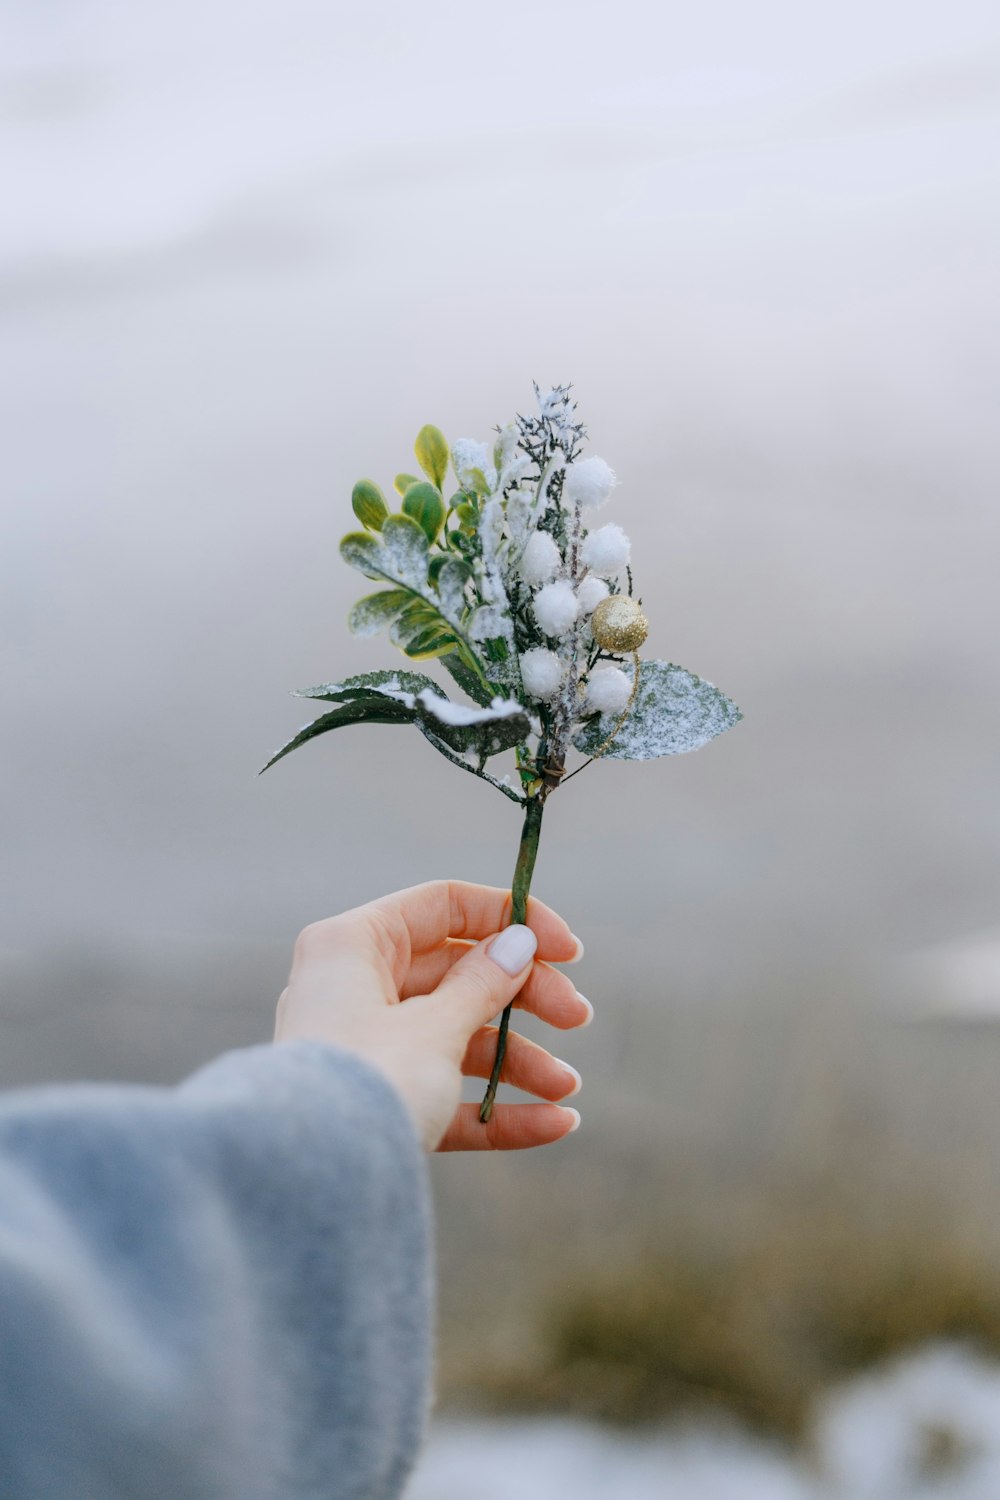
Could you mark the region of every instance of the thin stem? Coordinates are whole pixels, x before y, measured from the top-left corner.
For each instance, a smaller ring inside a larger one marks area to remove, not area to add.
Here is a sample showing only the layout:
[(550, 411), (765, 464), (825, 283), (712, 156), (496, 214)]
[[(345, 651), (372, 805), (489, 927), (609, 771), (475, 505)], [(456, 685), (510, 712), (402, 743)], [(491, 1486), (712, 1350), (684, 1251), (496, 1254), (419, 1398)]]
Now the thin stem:
[[(525, 923), (531, 881), (538, 849), (544, 802), (540, 794), (527, 799), (525, 814), (512, 886), (511, 925)], [(503, 1011), (498, 1031), (496, 1056), (486, 1092), (480, 1108), (480, 1121), (485, 1124), (491, 1116), (505, 1056), (512, 1001)]]

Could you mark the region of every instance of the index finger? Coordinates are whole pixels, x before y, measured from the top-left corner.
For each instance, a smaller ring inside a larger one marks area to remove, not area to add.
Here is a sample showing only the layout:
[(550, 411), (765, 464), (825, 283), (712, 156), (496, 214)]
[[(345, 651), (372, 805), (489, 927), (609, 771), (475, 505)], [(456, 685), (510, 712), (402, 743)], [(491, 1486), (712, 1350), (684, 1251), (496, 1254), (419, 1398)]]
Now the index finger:
[[(376, 911), (389, 928), (396, 927), (400, 938), (405, 929), (412, 955), (423, 953), (438, 946), (449, 938), (463, 938), (478, 941), (500, 931), (510, 923), (512, 898), (510, 891), (466, 882), (441, 880), (429, 882), (397, 892), (370, 903), (369, 909)], [(529, 897), (525, 923), (534, 932), (538, 941), (537, 957), (548, 962), (568, 962), (579, 956), (582, 946), (562, 917), (536, 898)]]

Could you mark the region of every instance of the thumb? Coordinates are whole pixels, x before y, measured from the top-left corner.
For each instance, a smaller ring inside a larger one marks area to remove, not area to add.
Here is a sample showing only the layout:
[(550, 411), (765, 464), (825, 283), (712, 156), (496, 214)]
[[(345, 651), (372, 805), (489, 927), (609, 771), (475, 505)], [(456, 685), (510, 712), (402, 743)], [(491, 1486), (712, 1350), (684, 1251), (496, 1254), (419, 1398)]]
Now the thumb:
[(538, 939), (528, 926), (513, 923), (497, 935), (478, 944), (452, 966), (433, 993), (433, 1000), (458, 1022), (466, 1036), (470, 1036), (514, 999), (529, 977)]

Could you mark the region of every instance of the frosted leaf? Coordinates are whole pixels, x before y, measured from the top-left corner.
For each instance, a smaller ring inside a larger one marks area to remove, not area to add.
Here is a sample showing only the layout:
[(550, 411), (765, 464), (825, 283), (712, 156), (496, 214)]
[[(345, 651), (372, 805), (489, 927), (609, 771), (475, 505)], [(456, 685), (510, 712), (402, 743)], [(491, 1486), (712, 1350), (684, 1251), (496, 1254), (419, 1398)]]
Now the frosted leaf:
[(375, 579), (386, 576), (383, 566), (384, 559), (381, 540), (376, 536), (366, 533), (354, 532), (344, 537), (340, 544), (340, 553), (343, 560), (366, 576)]
[(437, 590), (442, 614), (451, 624), (460, 625), (465, 608), (465, 588), (468, 577), (467, 565), (449, 558), (443, 565), (437, 575)]
[(464, 488), (480, 490), (482, 486), (479, 482), (480, 477), (485, 483), (486, 492), (491, 492), (496, 486), (497, 474), (487, 445), (472, 439), (458, 439), (452, 447), (452, 464), (460, 485)]
[(505, 504), (508, 528), (512, 541), (518, 549), (523, 546), (528, 535), (535, 508), (535, 493), (528, 488), (515, 488), (508, 494)]
[[(605, 759), (645, 760), (696, 750), (738, 722), (742, 716), (738, 708), (713, 685), (678, 666), (655, 660), (642, 662), (639, 686), (633, 707), (611, 744), (602, 754)], [(594, 754), (614, 728), (616, 715), (608, 712), (589, 723), (575, 735), (573, 743), (583, 753)], [(625, 668), (625, 675), (631, 680), (634, 667)]]
[(534, 730), (534, 721), (520, 702), (495, 696), (487, 707), (453, 703), (432, 680), (420, 673), (384, 671), (364, 674), (339, 682), (299, 691), (298, 696), (324, 700), (339, 705), (303, 729), (271, 760), (269, 765), (307, 741), (331, 729), (362, 722), (414, 724), (435, 747), (450, 757), (473, 751), (478, 762), (524, 742)]
[[(408, 709), (413, 709), (417, 700), (414, 694), (398, 688), (385, 687), (381, 690), (384, 695), (402, 704)], [(430, 691), (425, 688), (425, 692)]]
[(407, 589), (389, 589), (363, 597), (353, 606), (348, 617), (349, 630), (357, 636), (371, 636), (392, 622), (409, 603), (413, 596)]
[(494, 697), (488, 707), (472, 706), (456, 703), (431, 689), (424, 689), (419, 696), (419, 701), (441, 723), (454, 727), (476, 725), (524, 714), (523, 706), (518, 700)]
[(391, 697), (404, 693), (414, 697), (424, 689), (437, 686), (425, 674), (403, 670), (397, 671), (382, 670), (358, 675), (340, 681), (296, 691), (293, 696), (339, 702), (381, 693)]
[(509, 618), (502, 609), (492, 605), (485, 605), (476, 610), (468, 627), (468, 635), (471, 640), (479, 641), (503, 637), (509, 624)]
[(385, 522), (381, 536), (382, 553), (387, 574), (397, 581), (419, 592), (424, 592), (427, 581), (428, 555), (428, 541), (423, 529), (408, 517), (392, 516)]
[(508, 423), (500, 431), (494, 449), (494, 457), (497, 468), (503, 471), (515, 456), (520, 436), (520, 431), (516, 423)]
[(499, 497), (493, 497), (486, 502), (482, 508), (478, 528), (484, 560), (489, 567), (489, 560), (494, 557), (503, 537), (505, 517), (503, 504)]

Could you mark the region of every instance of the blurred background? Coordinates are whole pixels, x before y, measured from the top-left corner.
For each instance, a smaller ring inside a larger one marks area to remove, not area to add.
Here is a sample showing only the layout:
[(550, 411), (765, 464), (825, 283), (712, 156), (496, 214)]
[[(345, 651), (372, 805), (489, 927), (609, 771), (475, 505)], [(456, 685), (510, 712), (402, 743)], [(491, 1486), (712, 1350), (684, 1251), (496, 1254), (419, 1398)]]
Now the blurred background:
[(421, 424), (477, 439), (532, 404), (531, 382), (573, 381), (592, 444), (622, 481), (606, 516), (627, 528), (655, 654), (707, 676), (742, 705), (746, 721), (698, 754), (644, 765), (596, 764), (550, 803), (535, 885), (587, 944), (574, 978), (596, 1007), (594, 1026), (555, 1047), (585, 1074), (580, 1133), (537, 1156), (437, 1160), (441, 1341), (438, 1419), (411, 1500), (649, 1497), (993, 1500), (1000, 1491), (1000, 664), (997, 647), (1000, 19), (987, 3), (702, 4), (511, 1), (502, 7), (214, 0), (142, 8), (103, 0), (4, 0), (0, 10), (0, 372), (3, 670), (0, 1084), (89, 1076), (169, 1082), (221, 1049), (267, 1038), (295, 932), (312, 919), (431, 876), (508, 883), (519, 831), (515, 808), (449, 767), (417, 734), (366, 726), (318, 743), (257, 781), (256, 770), (306, 717), (289, 689), (398, 662), (386, 640), (351, 640), (344, 619), (360, 583), (337, 557), (354, 480), (407, 470)]

